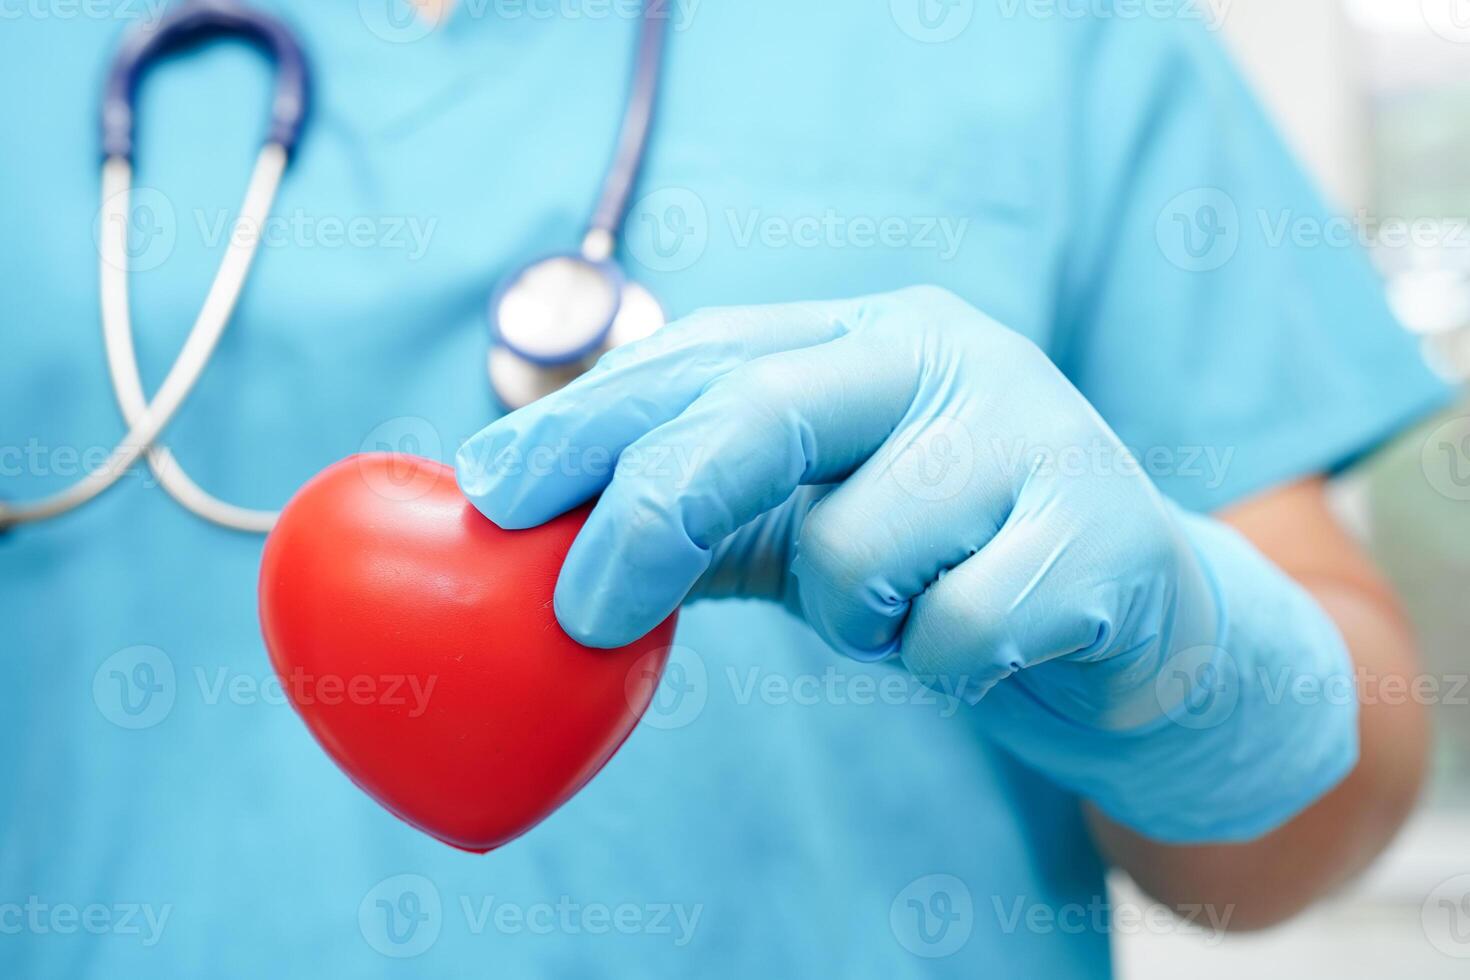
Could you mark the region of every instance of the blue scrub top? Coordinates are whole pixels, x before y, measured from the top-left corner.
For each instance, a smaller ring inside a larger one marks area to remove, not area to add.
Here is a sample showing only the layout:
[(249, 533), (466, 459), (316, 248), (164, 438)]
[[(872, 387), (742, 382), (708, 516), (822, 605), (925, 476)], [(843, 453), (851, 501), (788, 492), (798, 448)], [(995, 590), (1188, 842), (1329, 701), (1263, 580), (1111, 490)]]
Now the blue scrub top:
[[(894, 668), (842, 662), (785, 613), (749, 602), (708, 603), (685, 612), (671, 672), (648, 719), (590, 787), (521, 841), (482, 858), (454, 851), (401, 824), (353, 787), (313, 742), (272, 681), (254, 606), (261, 539), (219, 530), (183, 512), (140, 470), (87, 509), (1, 539), (0, 975), (11, 977), (211, 977), (1106, 976), (1110, 969), (1103, 867), (1084, 831), (1077, 802), (990, 745), (984, 712), (923, 690)], [(1297, 220), (1326, 227), (1323, 207), (1251, 100), (1192, 2), (1072, 16), (1047, 4), (676, 0), (659, 124), (621, 247), (628, 267), (677, 316), (698, 306), (841, 297), (927, 282), (946, 286), (1046, 347), (1174, 497), (1204, 509), (1349, 459), (1446, 397), (1388, 313), (1363, 258), (1342, 239), (1317, 243), (1290, 232)], [(289, 173), (239, 314), (167, 440), (202, 485), (238, 503), (272, 508), (323, 465), (364, 448), (396, 448), (444, 458), (497, 412), (485, 385), (486, 301), (499, 278), (529, 256), (576, 246), (621, 115), (635, 24), (624, 3), (470, 2), (440, 31), (421, 31), (396, 1), (272, 3), (301, 33), (317, 70), (312, 126)], [(156, 3), (102, 0), (95, 4), (16, 6), (0, 31), (0, 128), (8, 144), (0, 163), (1, 493), (24, 498), (64, 485), (122, 436), (98, 333), (96, 260), (98, 86), (119, 34)], [(141, 90), (133, 311), (145, 383), (158, 385), (202, 301), (264, 126), (267, 70), (251, 48), (230, 43), (173, 55)]]

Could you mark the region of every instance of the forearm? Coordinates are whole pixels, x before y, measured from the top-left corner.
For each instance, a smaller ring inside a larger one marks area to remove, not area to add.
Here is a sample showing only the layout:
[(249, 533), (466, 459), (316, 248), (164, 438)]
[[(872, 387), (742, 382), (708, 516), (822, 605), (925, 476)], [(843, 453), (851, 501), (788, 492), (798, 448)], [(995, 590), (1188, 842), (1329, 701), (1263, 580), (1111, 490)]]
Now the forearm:
[[(1428, 744), (1427, 714), (1418, 699), (1409, 696), (1417, 670), (1413, 638), (1393, 596), (1319, 506), (1287, 506), (1296, 519), (1288, 527), (1270, 511), (1249, 507), (1229, 520), (1310, 593), (1336, 625), (1348, 645), (1359, 686), (1359, 759), (1349, 777), (1281, 828), (1249, 843), (1175, 846), (1152, 841), (1089, 809), (1095, 837), (1110, 861), (1128, 872), (1141, 887), (1167, 905), (1207, 904), (1230, 911), (1231, 928), (1256, 928), (1283, 920), (1361, 871), (1388, 843), (1412, 807), (1423, 776)], [(1321, 489), (1310, 483), (1284, 492), (1302, 502)]]

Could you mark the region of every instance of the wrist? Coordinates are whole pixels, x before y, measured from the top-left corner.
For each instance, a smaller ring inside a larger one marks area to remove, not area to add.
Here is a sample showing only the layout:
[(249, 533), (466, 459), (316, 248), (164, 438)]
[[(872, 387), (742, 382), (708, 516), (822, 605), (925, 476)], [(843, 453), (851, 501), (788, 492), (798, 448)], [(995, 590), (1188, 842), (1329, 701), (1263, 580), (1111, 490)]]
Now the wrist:
[(1178, 601), (1152, 660), (1128, 664), (1122, 675), (1110, 670), (1105, 683), (1119, 685), (1118, 676), (1129, 676), (1127, 720), (1133, 725), (1091, 726), (1056, 710), (1045, 678), (1020, 676), (996, 689), (981, 710), (999, 741), (1062, 784), (1095, 802), (1109, 817), (1152, 838), (1178, 843), (1247, 840), (1273, 830), (1323, 794), (1350, 772), (1357, 758), (1357, 705), (1350, 658), (1337, 627), (1310, 595), (1233, 530), (1212, 519), (1177, 511), (1177, 523), (1194, 561), (1183, 568), (1184, 576), (1199, 575), (1200, 592), (1182, 577)]

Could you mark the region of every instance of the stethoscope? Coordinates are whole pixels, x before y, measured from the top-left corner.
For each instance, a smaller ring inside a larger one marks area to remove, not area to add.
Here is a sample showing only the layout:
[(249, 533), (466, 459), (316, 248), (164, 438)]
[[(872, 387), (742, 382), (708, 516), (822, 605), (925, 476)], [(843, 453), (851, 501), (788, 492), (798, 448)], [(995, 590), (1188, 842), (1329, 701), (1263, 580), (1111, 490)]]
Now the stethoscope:
[[(102, 202), (99, 231), (100, 309), (109, 375), (128, 432), (102, 465), (60, 492), (22, 505), (0, 501), (0, 530), (56, 517), (85, 504), (116, 483), (141, 458), (145, 458), (162, 488), (188, 511), (223, 527), (258, 533), (270, 531), (278, 512), (246, 509), (214, 497), (196, 484), (165, 446), (154, 445), (203, 373), (232, 315), (249, 274), (260, 236), (240, 231), (264, 226), (306, 119), (310, 91), (308, 62), (293, 32), (283, 22), (234, 0), (186, 0), (161, 18), (126, 35), (108, 72), (102, 105)], [(133, 170), (136, 90), (141, 76), (162, 55), (185, 45), (221, 37), (239, 37), (260, 46), (275, 66), (275, 88), (268, 131), (248, 183), (241, 208), (209, 292), (179, 354), (150, 403), (143, 390), (130, 323), (128, 227)], [(635, 70), (616, 150), (579, 251), (536, 258), (505, 278), (488, 304), (491, 336), (488, 371), (493, 392), (507, 409), (519, 408), (559, 388), (585, 371), (606, 350), (656, 331), (666, 320), (661, 306), (645, 288), (628, 280), (613, 254), (644, 154), (658, 88), (666, 19), (655, 12), (657, 0), (644, 0), (635, 56)]]

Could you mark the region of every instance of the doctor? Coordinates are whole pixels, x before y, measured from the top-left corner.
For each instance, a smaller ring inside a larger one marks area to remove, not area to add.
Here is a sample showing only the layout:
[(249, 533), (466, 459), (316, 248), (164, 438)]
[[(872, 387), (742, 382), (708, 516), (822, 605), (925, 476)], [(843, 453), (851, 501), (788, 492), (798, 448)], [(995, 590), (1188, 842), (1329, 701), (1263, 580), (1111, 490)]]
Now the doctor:
[[(326, 760), (272, 686), (254, 616), (260, 538), (216, 528), (173, 505), (142, 468), (87, 508), (0, 539), (0, 610), (8, 627), (0, 717), (0, 975), (13, 976), (1046, 976), (1109, 975), (1108, 865), (1193, 922), (1244, 930), (1281, 921), (1355, 874), (1385, 845), (1414, 801), (1427, 751), (1422, 708), (1353, 694), (1417, 670), (1396, 598), (1325, 506), (1323, 478), (1448, 399), (1390, 316), (1361, 254), (1273, 239), (1263, 218), (1328, 219), (1191, 3), (1124, 18), (1105, 3), (1084, 19), (1000, 3), (674, 4), (658, 124), (618, 253), (676, 322), (608, 356), (571, 386), (500, 420), (484, 383), (485, 289), (525, 259), (575, 242), (616, 131), (636, 18), (615, 4), (467, 4), (430, 24), (379, 3), (269, 4), (299, 30), (316, 63), (315, 126), (299, 148), (230, 331), (164, 441), (202, 487), (255, 507), (276, 506), (317, 469), (353, 451), (385, 447), (456, 459), (463, 490), (494, 521), (522, 528), (603, 494), (562, 573), (555, 609), (566, 630), (591, 645), (617, 645), (687, 603), (664, 692), (622, 753), (571, 803), (521, 841), (481, 859), (449, 850), (381, 812)], [(0, 31), (5, 153), (0, 283), (9, 352), (0, 362), (4, 493), (29, 498), (63, 485), (122, 434), (96, 332), (94, 92), (119, 32), (143, 7), (121, 2), (77, 18), (31, 4)], [(268, 69), (247, 46), (182, 51), (152, 73), (140, 94), (132, 315), (145, 387), (156, 387), (188, 329), (255, 151)]]

